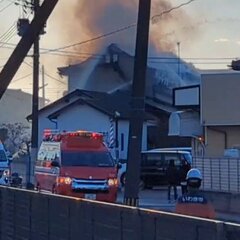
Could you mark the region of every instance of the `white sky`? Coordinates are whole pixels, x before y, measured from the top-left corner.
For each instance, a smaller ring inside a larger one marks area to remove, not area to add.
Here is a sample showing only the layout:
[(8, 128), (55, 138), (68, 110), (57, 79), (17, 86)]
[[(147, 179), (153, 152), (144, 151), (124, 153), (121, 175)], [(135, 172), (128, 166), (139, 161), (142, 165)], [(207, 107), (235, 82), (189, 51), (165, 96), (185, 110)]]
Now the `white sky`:
[[(183, 7), (184, 11), (195, 20), (196, 24), (195, 28), (199, 32), (198, 36), (193, 38), (190, 35), (187, 42), (182, 39), (177, 39), (180, 43), (180, 52), (181, 58), (193, 63), (199, 68), (209, 69), (218, 68), (227, 68), (227, 65), (231, 63), (231, 59), (240, 57), (240, 41), (239, 18), (240, 0), (195, 0), (190, 4)], [(20, 40), (13, 29), (13, 34), (5, 35), (9, 29), (17, 20), (21, 16), (19, 7), (13, 4), (7, 7), (13, 0), (0, 0), (0, 71), (13, 50), (4, 48), (10, 46), (1, 42), (16, 43)], [(62, 92), (65, 87), (64, 83), (66, 80), (60, 78), (57, 73), (56, 67), (67, 64), (59, 57), (47, 55), (48, 63), (45, 67), (46, 72), (56, 79), (54, 80), (46, 75), (47, 91), (47, 98), (54, 99), (60, 97)], [(51, 16), (47, 25), (47, 34), (42, 38), (41, 47), (48, 48), (52, 48), (64, 46), (61, 35), (53, 37), (51, 33), (56, 26), (55, 17), (55, 11), (60, 8), (64, 1), (81, 1), (79, 0), (59, 0), (57, 8)], [(23, 63), (21, 67), (9, 87), (16, 88), (21, 88), (25, 91), (31, 92), (32, 84), (32, 68)], [(188, 0), (170, 0), (173, 6), (186, 2)], [(32, 57), (26, 57), (25, 62), (32, 64)], [(67, 16), (62, 17), (70, 21), (70, 16), (71, 12), (67, 12)], [(67, 34), (67, 29), (62, 29), (63, 34)], [(46, 57), (41, 59), (42, 64), (46, 61)], [(67, 42), (69, 44), (75, 43), (76, 40)], [(22, 79), (18, 79), (27, 75), (28, 77)], [(68, 49), (70, 52), (74, 49)], [(95, 0), (87, 0), (90, 1), (97, 1)], [(151, 0), (154, 1), (161, 1), (159, 0)], [(59, 79), (61, 82), (56, 81)]]

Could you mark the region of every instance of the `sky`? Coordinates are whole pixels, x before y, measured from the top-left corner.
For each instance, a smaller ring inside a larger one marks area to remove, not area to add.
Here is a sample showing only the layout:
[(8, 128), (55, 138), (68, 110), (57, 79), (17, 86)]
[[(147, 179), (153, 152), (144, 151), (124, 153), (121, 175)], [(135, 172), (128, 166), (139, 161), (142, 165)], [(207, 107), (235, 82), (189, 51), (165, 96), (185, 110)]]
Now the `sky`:
[[(91, 39), (136, 23), (137, 17), (138, 0), (60, 0), (49, 19), (46, 28), (47, 33), (41, 37), (40, 45), (42, 49), (40, 63), (44, 66), (45, 72), (44, 79), (46, 86), (46, 96), (51, 100), (58, 99), (66, 88), (66, 79), (59, 76), (57, 72), (57, 67), (65, 66), (72, 63), (78, 63), (90, 56), (99, 57), (105, 47), (112, 42), (116, 42), (123, 49), (134, 55), (136, 27), (132, 27), (128, 29), (88, 43), (75, 45), (74, 47), (61, 49), (63, 47)], [(183, 0), (152, 0), (152, 17), (182, 4), (190, 3), (163, 15), (159, 18), (155, 17), (154, 21), (150, 21), (149, 57), (156, 57), (161, 56), (162, 52), (173, 52), (187, 62), (193, 63), (197, 68), (204, 69), (228, 68), (231, 60), (240, 57), (240, 43), (239, 18), (240, 0), (197, 0), (193, 1)], [(23, 0), (0, 0), (0, 71), (11, 54), (14, 47), (21, 38), (17, 35), (16, 24), (18, 19), (30, 15), (23, 12)], [(9, 86), (13, 88), (20, 88), (24, 91), (31, 92), (32, 86), (32, 59), (30, 52)], [(43, 49), (60, 49), (49, 52)], [(41, 86), (42, 74), (39, 81)]]

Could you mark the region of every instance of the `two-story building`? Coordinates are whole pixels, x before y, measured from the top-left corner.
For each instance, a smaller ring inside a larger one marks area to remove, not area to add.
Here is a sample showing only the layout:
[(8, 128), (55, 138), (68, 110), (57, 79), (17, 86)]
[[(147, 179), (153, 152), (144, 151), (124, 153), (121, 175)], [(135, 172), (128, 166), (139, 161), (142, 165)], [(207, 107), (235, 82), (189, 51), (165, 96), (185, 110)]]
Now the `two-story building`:
[(169, 119), (169, 135), (188, 136), (192, 138), (192, 146), (196, 155), (203, 155), (206, 157), (223, 157), (225, 149), (234, 148), (240, 148), (240, 113), (238, 105), (240, 101), (240, 72), (229, 70), (206, 70), (201, 72), (201, 84), (174, 89), (174, 106), (179, 110), (173, 113), (172, 113)]

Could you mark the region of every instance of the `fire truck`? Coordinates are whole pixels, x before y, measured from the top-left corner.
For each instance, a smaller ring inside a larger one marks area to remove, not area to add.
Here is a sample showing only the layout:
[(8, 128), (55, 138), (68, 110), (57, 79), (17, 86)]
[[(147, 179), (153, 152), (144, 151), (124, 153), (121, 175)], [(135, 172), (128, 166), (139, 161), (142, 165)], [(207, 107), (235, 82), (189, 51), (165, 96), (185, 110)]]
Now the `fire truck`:
[(69, 132), (65, 131), (61, 132), (47, 129), (44, 132), (43, 140), (39, 149), (35, 169), (36, 186), (39, 191), (43, 190), (58, 194), (76, 197), (109, 202), (115, 202), (117, 197), (118, 182), (117, 175), (119, 165), (115, 163), (108, 149), (103, 140), (103, 135), (99, 133), (80, 130), (78, 131)]

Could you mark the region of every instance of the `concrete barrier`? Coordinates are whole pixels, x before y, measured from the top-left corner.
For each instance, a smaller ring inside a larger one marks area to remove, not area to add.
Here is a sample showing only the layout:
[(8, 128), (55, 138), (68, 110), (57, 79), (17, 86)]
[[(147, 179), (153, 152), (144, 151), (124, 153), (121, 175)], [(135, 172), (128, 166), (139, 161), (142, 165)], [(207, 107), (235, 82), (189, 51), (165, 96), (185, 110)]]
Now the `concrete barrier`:
[(217, 192), (213, 191), (205, 191), (204, 189), (203, 193), (213, 204), (217, 212), (224, 212), (230, 214), (236, 214), (240, 216), (240, 194), (238, 193)]
[(0, 240), (25, 240), (29, 239), (34, 240), (87, 240), (91, 239), (100, 240), (189, 240), (239, 240), (240, 225), (232, 224), (209, 220), (156, 211), (99, 202), (53, 195), (49, 195), (25, 190), (4, 187), (0, 187)]

